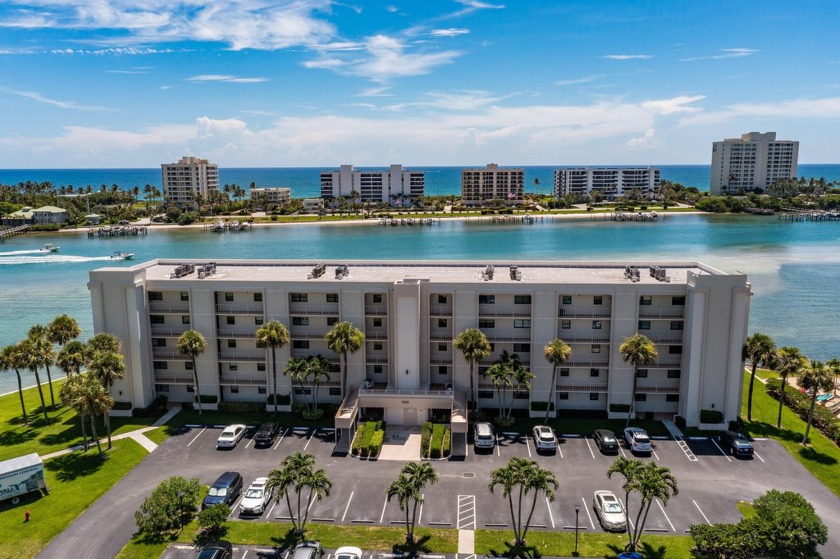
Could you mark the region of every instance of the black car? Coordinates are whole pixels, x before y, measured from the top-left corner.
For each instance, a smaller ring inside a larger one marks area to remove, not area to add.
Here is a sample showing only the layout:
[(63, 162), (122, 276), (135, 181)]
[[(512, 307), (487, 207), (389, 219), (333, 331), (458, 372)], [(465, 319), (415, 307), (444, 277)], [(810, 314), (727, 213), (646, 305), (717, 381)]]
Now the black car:
[(196, 559), (232, 559), (232, 544), (226, 541), (218, 541), (211, 544), (206, 545), (202, 547)]
[(615, 435), (612, 431), (605, 429), (598, 429), (593, 434), (593, 440), (601, 452), (618, 453), (619, 451), (619, 444)]
[(753, 456), (754, 452), (754, 447), (744, 435), (731, 431), (721, 431), (718, 436), (718, 440), (721, 446), (735, 456)]
[(280, 428), (279, 424), (272, 422), (268, 422), (261, 425), (254, 436), (253, 440), (256, 447), (261, 446), (269, 446), (273, 444), (276, 437), (279, 432)]

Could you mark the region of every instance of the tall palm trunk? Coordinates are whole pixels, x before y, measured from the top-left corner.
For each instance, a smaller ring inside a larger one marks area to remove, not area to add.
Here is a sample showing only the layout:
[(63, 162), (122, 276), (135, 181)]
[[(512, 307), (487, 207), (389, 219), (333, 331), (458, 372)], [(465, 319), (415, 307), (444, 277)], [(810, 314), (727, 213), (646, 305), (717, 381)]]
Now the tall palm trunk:
[(545, 422), (548, 423), (551, 408), (555, 403), (556, 396), (555, 393), (556, 389), (555, 385), (556, 381), (556, 375), (557, 365), (554, 363), (549, 392), (549, 398), (547, 399), (546, 406)]
[(45, 364), (46, 371), (48, 379), (49, 387), (51, 402), (51, 407), (55, 408), (55, 402), (54, 395), (53, 386), (51, 378), (51, 374), (49, 364)]
[(754, 385), (757, 367), (757, 362), (753, 359), (751, 374), (748, 391), (747, 410), (747, 415), (748, 421), (751, 421), (752, 402), (753, 398)]
[(20, 374), (18, 369), (14, 368), (17, 377), (18, 389), (20, 400), (23, 416), (24, 421), (24, 425), (28, 425), (28, 418), (25, 406), (23, 394), (22, 389), (22, 382)]
[[(411, 543), (414, 541), (413, 530), (413, 526), (414, 516), (410, 519), (409, 516), (409, 508), (408, 503), (406, 503), (405, 510), (406, 520), (407, 538), (407, 542)], [(414, 515), (416, 514), (416, 510), (417, 502), (415, 499), (414, 504)]]
[(195, 357), (193, 355), (192, 360), (193, 368), (193, 372), (195, 387), (196, 397), (196, 401), (198, 405), (198, 412), (200, 416), (202, 415), (201, 400), (200, 390), (198, 381), (196, 363)]
[(37, 368), (33, 368), (32, 371), (35, 377), (43, 412), (45, 422), (49, 424), (49, 419), (46, 406), (43, 392), (42, 388), (39, 374)]
[(634, 410), (635, 404), (635, 398), (637, 387), (638, 367), (634, 365), (633, 384), (632, 383), (631, 401), (629, 407), (628, 414), (625, 426), (625, 430), (628, 427)]
[(89, 448), (87, 433), (87, 429), (86, 425), (87, 423), (87, 419), (85, 415), (81, 413), (80, 417), (82, 430), (83, 442), (83, 446), (84, 452), (87, 452)]
[(785, 398), (785, 392), (787, 375), (783, 375), (781, 378), (780, 394), (779, 399), (779, 405), (778, 410), (777, 423), (776, 427), (780, 428), (781, 424), (782, 414), (782, 410)]
[(289, 512), (289, 516), (292, 522), (295, 534), (299, 533), (298, 532), (295, 516), (292, 509), (291, 502), (288, 490), (288, 488), (285, 492), (285, 498)]
[(106, 412), (104, 415), (105, 422), (107, 433), (107, 448), (109, 451), (112, 447), (111, 430), (110, 413)]
[(95, 440), (97, 447), (100, 458), (103, 454), (101, 446), (98, 435), (96, 431), (95, 422), (95, 417), (91, 416), (90, 419), (91, 426), (93, 439)]
[(818, 389), (814, 388), (812, 394), (811, 402), (810, 406), (806, 425), (806, 429), (803, 437), (802, 444), (805, 445), (808, 441), (808, 437), (810, 430), (813, 418), (813, 413), (814, 411), (818, 393)]
[(474, 361), (470, 359), (469, 364), (469, 374), (470, 396), (470, 403), (468, 404), (468, 408), (476, 409), (477, 407), (473, 375), (474, 377)]
[(272, 363), (273, 385), (273, 392), (274, 416), (276, 419), (278, 413), (277, 392), (276, 350), (274, 346), (272, 346)]

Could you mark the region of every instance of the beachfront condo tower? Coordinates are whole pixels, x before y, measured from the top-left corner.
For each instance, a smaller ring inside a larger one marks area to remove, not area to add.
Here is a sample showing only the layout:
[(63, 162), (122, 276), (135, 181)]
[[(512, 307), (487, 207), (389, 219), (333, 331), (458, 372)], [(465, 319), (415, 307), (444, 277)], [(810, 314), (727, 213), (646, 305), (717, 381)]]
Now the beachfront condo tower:
[(218, 191), (219, 185), (218, 165), (211, 163), (207, 160), (185, 155), (178, 163), (161, 164), (163, 193), (166, 202), (176, 204), (183, 207), (187, 206), (192, 207), (198, 195), (206, 201), (211, 191)]
[(738, 138), (731, 138), (713, 143), (711, 171), (710, 193), (718, 195), (725, 194), (735, 194), (742, 190), (748, 191), (757, 190), (765, 191), (778, 180), (796, 178), (797, 174), (799, 142), (791, 140), (777, 140), (775, 132), (760, 133), (751, 131)]
[(390, 166), (388, 170), (357, 170), (351, 165), (341, 165), (338, 171), (322, 171), (320, 175), (321, 187), (321, 197), (327, 199), (336, 199), (344, 197), (356, 197), (358, 201), (389, 204), (395, 206), (412, 206), (412, 200), (422, 198), (425, 192), (424, 171), (420, 170), (408, 171), (400, 165), (395, 164)]
[[(272, 353), (276, 353), (277, 395), (286, 410), (319, 394), (320, 403), (336, 405), (335, 425), (346, 444), (365, 409), (377, 409), (391, 425), (418, 425), (433, 416), (451, 418), (455, 452), (466, 444), (468, 401), (490, 413), (504, 403), (534, 417), (544, 417), (547, 402), (553, 404), (550, 414), (621, 419), (626, 417), (683, 418), (690, 427), (713, 421), (715, 430), (738, 418), (742, 401), (743, 356), (752, 290), (744, 273), (728, 273), (697, 262), (629, 262), (313, 261), (245, 260), (206, 261), (159, 259), (127, 267), (102, 268), (89, 273), (95, 333), (110, 332), (121, 341), (126, 367), (125, 378), (115, 381), (111, 391), (123, 413), (148, 406), (156, 396), (165, 395), (171, 403), (193, 403), (198, 391), (206, 409), (227, 402), (250, 402), (262, 407), (274, 393)], [(512, 358), (536, 376), (529, 384), (498, 385), (486, 374), (495, 363)], [(635, 368), (622, 357), (621, 344), (635, 334), (643, 334), (655, 345), (657, 357)], [(345, 356), (330, 349), (324, 336), (345, 321), (365, 335), (356, 349)], [(256, 333), (263, 324), (277, 320), (289, 328), (289, 343), (275, 350), (258, 347)], [(467, 329), (478, 329), (486, 336), (488, 352), (470, 363), (454, 341)], [(283, 372), (292, 359), (325, 358), (325, 374), (294, 381)], [(192, 360), (177, 349), (178, 337), (190, 329), (202, 333), (207, 347)], [(558, 337), (571, 347), (571, 356), (555, 367), (544, 357), (544, 348)]]
[(594, 191), (600, 192), (605, 199), (613, 199), (636, 191), (642, 199), (652, 196), (660, 186), (660, 169), (652, 167), (636, 167), (630, 168), (608, 167), (576, 167), (555, 169), (554, 174), (554, 196), (558, 198), (565, 195), (588, 196)]
[(496, 164), (489, 164), (484, 168), (466, 168), (461, 170), (461, 192), (462, 204), (470, 206), (486, 204), (496, 200), (504, 204), (511, 205), (522, 204), (524, 195), (524, 170), (520, 168), (501, 168)]

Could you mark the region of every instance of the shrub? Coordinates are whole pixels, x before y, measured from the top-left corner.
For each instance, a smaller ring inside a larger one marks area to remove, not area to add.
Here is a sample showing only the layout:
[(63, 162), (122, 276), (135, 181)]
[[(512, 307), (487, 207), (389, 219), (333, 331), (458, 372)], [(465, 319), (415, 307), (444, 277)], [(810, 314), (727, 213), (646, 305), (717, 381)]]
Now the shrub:
[(200, 534), (196, 537), (197, 543), (205, 543), (219, 538), (225, 531), (225, 526), (228, 517), (231, 513), (231, 509), (226, 503), (219, 503), (201, 511), (198, 515), (197, 522), (199, 527), (202, 529)]
[(723, 413), (717, 410), (700, 410), (700, 422), (714, 424), (723, 422)]
[(451, 446), (451, 429), (447, 426), (444, 431), (444, 435), (442, 445), (442, 455), (445, 457), (449, 455)]
[(219, 404), (218, 409), (225, 412), (242, 412), (246, 413), (257, 412), (265, 412), (265, 407), (262, 403), (246, 402), (230, 402), (226, 401)]
[[(840, 423), (831, 411), (820, 405), (814, 407), (814, 413), (812, 421), (812, 425), (830, 439), (836, 443), (840, 443)], [(799, 391), (789, 386), (785, 391), (785, 399), (784, 403), (801, 418), (806, 421), (810, 407), (810, 397), (805, 393)], [(769, 379), (767, 383), (766, 392), (777, 401), (780, 397), (781, 379)]]
[[(277, 405), (289, 405), (291, 402), (291, 396), (290, 392), (285, 394), (276, 394)], [(270, 405), (274, 404), (275, 395), (271, 394), (266, 399), (266, 403)]]
[(369, 456), (374, 456), (378, 455), (381, 450), (384, 442), (384, 431), (376, 431), (372, 437), (369, 449)]
[(114, 410), (131, 410), (133, 406), (131, 402), (123, 401), (115, 401), (113, 407)]
[(166, 531), (173, 530), (190, 522), (198, 507), (198, 500), (201, 487), (199, 480), (195, 478), (188, 480), (180, 476), (175, 476), (162, 481), (144, 501), (135, 513), (135, 519), (139, 532), (154, 540), (162, 539)]
[(432, 432), (432, 437), (430, 445), (430, 458), (440, 458), (442, 455), (442, 441), (444, 433), (444, 425), (438, 424), (434, 424)]
[(301, 415), (304, 420), (311, 421), (316, 421), (320, 419), (324, 416), (325, 412), (323, 409), (317, 408), (319, 409), (309, 410), (304, 409)]
[[(201, 403), (205, 403), (212, 404), (218, 402), (218, 397), (215, 395), (209, 395), (201, 394), (200, 399)], [(199, 401), (199, 397), (195, 396), (193, 401), (198, 402)]]
[(432, 431), (432, 423), (427, 421), (422, 424), (421, 435), (421, 456), (425, 457), (429, 456), (430, 447)]
[(550, 404), (550, 411), (554, 411), (555, 407), (553, 402), (539, 401), (531, 401), (531, 411), (546, 411), (546, 407)]
[(610, 412), (617, 413), (626, 413), (630, 411), (630, 404), (620, 404), (614, 403), (609, 406)]
[(355, 455), (360, 455), (361, 447), (365, 429), (367, 424), (361, 424), (358, 428), (355, 435), (354, 440), (351, 447), (351, 453)]
[(684, 417), (680, 416), (675, 416), (674, 421), (675, 425), (681, 430), (686, 428), (686, 421)]

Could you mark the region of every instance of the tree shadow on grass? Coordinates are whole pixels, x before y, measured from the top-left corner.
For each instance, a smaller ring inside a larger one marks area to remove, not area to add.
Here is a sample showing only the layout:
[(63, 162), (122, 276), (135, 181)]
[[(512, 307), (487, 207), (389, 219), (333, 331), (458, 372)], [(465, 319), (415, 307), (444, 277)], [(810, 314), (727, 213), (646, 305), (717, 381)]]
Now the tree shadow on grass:
[(837, 459), (829, 455), (817, 451), (812, 447), (803, 447), (799, 449), (799, 453), (802, 458), (806, 460), (824, 465), (834, 465), (838, 463)]
[[(781, 439), (788, 442), (800, 445), (803, 435), (804, 434), (787, 428), (778, 428), (773, 424), (765, 422), (754, 421), (747, 423), (747, 429), (751, 436), (758, 435), (764, 437), (771, 437)], [(798, 453), (805, 460), (824, 465), (834, 465), (838, 463), (837, 459), (827, 454), (822, 453), (815, 450), (811, 447), (806, 447), (800, 446)], [(812, 425), (812, 430), (816, 429)]]
[(140, 545), (156, 545), (165, 542), (176, 542), (178, 539), (178, 532), (169, 531), (163, 532), (151, 534), (146, 534), (134, 533), (134, 542)]
[(228, 527), (223, 525), (215, 528), (206, 528), (197, 532), (193, 540), (193, 543), (197, 548), (222, 539), (228, 534)]
[[(660, 546), (656, 548), (645, 542), (640, 542), (636, 551), (641, 554), (647, 559), (665, 559), (667, 550), (665, 546)], [(607, 547), (614, 553), (614, 557), (627, 550), (624, 547), (613, 544), (608, 544)]]
[(505, 540), (505, 549), (490, 549), (488, 556), (528, 559), (541, 557), (539, 551), (535, 546), (519, 545), (515, 545)]
[(24, 427), (0, 433), (0, 446), (7, 447), (18, 445), (28, 442), (36, 438), (38, 434), (37, 430), (31, 427)]
[(431, 538), (428, 534), (412, 542), (407, 542), (400, 544), (394, 544), (391, 550), (395, 553), (401, 553), (410, 557), (416, 557), (421, 553), (431, 553), (431, 547), (428, 545)]
[(295, 533), (294, 529), (290, 528), (282, 537), (272, 537), (271, 540), (275, 547), (279, 548), (281, 552), (292, 548), (303, 539), (301, 536)]
[(107, 455), (99, 456), (98, 452), (94, 448), (86, 453), (78, 452), (74, 452), (53, 458), (44, 464), (45, 468), (55, 473), (57, 479), (62, 482), (72, 481), (78, 478), (87, 476), (97, 472), (101, 468), (105, 461)]

